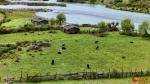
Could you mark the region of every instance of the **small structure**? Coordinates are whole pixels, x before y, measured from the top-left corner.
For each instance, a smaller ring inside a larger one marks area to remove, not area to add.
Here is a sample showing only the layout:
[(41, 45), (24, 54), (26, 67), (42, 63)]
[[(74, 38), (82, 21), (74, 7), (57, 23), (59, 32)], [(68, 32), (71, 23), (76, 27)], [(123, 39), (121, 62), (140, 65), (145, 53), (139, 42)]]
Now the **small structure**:
[(64, 26), (63, 25), (63, 30), (65, 33), (72, 34), (76, 34), (80, 32), (80, 26), (76, 24), (69, 24)]
[(113, 31), (119, 31), (119, 27), (118, 29), (119, 23), (117, 22), (113, 22), (108, 24), (109, 29), (108, 30), (112, 32)]
[(48, 24), (48, 20), (40, 18), (36, 19), (32, 19), (31, 22), (35, 24)]

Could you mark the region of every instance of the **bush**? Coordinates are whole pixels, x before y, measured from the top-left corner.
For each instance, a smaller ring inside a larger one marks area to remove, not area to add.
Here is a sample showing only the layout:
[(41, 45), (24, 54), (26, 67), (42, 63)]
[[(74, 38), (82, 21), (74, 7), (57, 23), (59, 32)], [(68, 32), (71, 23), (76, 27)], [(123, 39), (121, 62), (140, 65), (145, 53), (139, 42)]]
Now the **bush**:
[(20, 47), (19, 46), (18, 51), (22, 51), (22, 48)]
[(99, 24), (98, 22), (99, 33), (103, 33), (107, 31), (108, 29), (108, 25), (104, 22), (100, 22)]
[(121, 28), (123, 32), (128, 34), (129, 33), (135, 32), (134, 31), (134, 25), (131, 21), (130, 19), (124, 19), (126, 20), (122, 20), (121, 23)]
[(139, 26), (139, 34), (144, 37), (150, 36), (149, 35), (148, 30), (150, 30), (150, 26), (149, 22), (146, 21), (142, 22), (141, 26), (140, 24)]
[(14, 61), (16, 62), (20, 62), (20, 59), (18, 58)]
[(52, 19), (51, 18), (49, 22), (51, 26), (56, 25), (57, 24), (57, 20), (53, 18)]
[(66, 21), (66, 16), (62, 13), (61, 13), (56, 16), (58, 24), (61, 25), (65, 23)]

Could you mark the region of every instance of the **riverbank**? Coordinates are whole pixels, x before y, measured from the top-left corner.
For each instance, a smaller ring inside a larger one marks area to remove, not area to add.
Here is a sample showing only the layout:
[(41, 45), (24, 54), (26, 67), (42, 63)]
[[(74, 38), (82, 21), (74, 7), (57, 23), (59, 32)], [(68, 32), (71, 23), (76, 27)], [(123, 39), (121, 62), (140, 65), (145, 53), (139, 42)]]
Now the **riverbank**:
[(55, 6), (66, 7), (66, 4), (64, 3), (50, 2), (46, 1), (42, 2), (44, 1), (13, 1), (9, 0), (11, 1), (2, 0), (1, 2), (0, 0), (0, 5), (7, 5), (5, 6), (10, 5), (22, 5), (35, 6)]
[(5, 0), (1, 0), (0, 3), (0, 5), (8, 5), (9, 3), (9, 2)]
[(77, 3), (92, 4), (105, 4), (106, 6), (106, 7), (114, 9), (128, 11), (141, 13), (145, 13), (150, 14), (150, 4), (149, 6), (150, 2), (148, 1), (141, 1), (143, 2), (139, 1), (126, 2), (122, 1), (114, 1), (110, 2), (112, 1), (102, 0), (104, 1), (96, 0), (98, 1), (94, 0), (86, 0), (76, 1), (64, 0), (66, 1), (62, 0), (60, 1), (66, 2)]
[(121, 5), (113, 4), (106, 4), (106, 7), (118, 10), (128, 11), (133, 12), (143, 13), (150, 14), (150, 7), (141, 7), (129, 5), (125, 5), (121, 4), (123, 5), (119, 4)]

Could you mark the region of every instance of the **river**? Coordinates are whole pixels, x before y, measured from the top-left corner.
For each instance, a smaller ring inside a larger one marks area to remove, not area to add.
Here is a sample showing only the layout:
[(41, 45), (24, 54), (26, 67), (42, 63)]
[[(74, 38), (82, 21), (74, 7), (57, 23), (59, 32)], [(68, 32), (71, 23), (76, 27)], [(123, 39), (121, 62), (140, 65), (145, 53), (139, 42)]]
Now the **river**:
[[(50, 6), (34, 6), (18, 5), (8, 5), (6, 6), (0, 5), (0, 8), (6, 9), (10, 9), (27, 8), (36, 9), (40, 8), (47, 9), (51, 9), (54, 11), (44, 12), (37, 12), (36, 15), (41, 17), (50, 18), (48, 19), (56, 17), (56, 15), (60, 13), (64, 13), (66, 15), (67, 19), (67, 23), (71, 23), (84, 24), (96, 24), (101, 21), (111, 22), (114, 21), (120, 22), (122, 20), (128, 18), (132, 20), (136, 27), (142, 22), (145, 21), (149, 21), (150, 23), (150, 14), (137, 13), (125, 11), (110, 9), (111, 8), (107, 8), (103, 5), (98, 5), (82, 4), (74, 4), (66, 3), (67, 5), (67, 7)], [(56, 1), (55, 0), (51, 0), (53, 1), (45, 2), (46, 3), (55, 2), (56, 4)]]

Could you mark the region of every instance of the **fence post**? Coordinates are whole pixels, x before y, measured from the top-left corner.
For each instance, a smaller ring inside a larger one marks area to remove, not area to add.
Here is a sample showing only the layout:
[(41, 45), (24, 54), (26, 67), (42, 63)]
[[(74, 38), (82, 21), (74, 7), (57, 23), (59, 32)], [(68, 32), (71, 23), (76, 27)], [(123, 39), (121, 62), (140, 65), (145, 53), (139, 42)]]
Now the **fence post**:
[(124, 78), (124, 71), (122, 66), (122, 78)]
[(22, 79), (22, 69), (21, 71), (20, 78), (20, 83)]
[(57, 71), (55, 75), (55, 80), (57, 80)]
[(26, 81), (28, 81), (28, 77), (29, 77), (27, 73), (26, 75)]
[(143, 76), (143, 72), (141, 68), (141, 78)]
[(110, 73), (110, 67), (109, 70), (109, 75), (108, 73), (109, 80), (111, 78)]
[(146, 73), (146, 76), (149, 76), (149, 68)]

